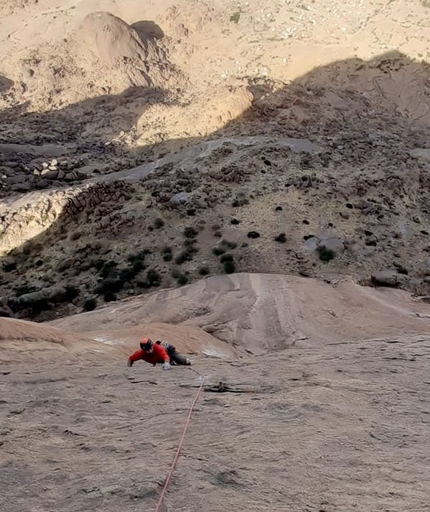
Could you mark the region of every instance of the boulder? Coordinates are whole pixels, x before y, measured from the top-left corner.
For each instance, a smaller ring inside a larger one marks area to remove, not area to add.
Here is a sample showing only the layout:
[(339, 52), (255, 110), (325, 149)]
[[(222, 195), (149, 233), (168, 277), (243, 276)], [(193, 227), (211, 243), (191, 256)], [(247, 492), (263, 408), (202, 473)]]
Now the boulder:
[(378, 286), (393, 287), (397, 287), (405, 283), (406, 277), (394, 270), (385, 270), (379, 271), (374, 273), (371, 277), (373, 283)]

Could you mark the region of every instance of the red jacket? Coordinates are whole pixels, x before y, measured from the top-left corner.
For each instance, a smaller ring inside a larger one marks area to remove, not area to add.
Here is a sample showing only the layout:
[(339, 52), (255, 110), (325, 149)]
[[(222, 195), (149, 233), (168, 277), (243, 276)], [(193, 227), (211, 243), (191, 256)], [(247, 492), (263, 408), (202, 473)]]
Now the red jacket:
[(153, 352), (149, 353), (141, 349), (138, 350), (129, 357), (129, 362), (133, 363), (138, 360), (143, 360), (155, 365), (155, 364), (159, 363), (170, 362), (170, 359), (166, 351), (162, 346), (153, 343)]

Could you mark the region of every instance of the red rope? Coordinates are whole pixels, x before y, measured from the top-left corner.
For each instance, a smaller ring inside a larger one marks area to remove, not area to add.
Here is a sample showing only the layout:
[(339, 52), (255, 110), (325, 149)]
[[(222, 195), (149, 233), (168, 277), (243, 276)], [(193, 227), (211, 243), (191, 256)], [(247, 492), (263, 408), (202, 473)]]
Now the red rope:
[(159, 512), (161, 506), (164, 498), (167, 491), (168, 486), (179, 456), (185, 437), (190, 422), (191, 416), (193, 411), (203, 386), (204, 382), (206, 378), (194, 369), (192, 370), (196, 371), (202, 377), (202, 381), (189, 410), (188, 416), (184, 426), (184, 429), (176, 451), (175, 456), (166, 479), (158, 502), (155, 509), (155, 512)]

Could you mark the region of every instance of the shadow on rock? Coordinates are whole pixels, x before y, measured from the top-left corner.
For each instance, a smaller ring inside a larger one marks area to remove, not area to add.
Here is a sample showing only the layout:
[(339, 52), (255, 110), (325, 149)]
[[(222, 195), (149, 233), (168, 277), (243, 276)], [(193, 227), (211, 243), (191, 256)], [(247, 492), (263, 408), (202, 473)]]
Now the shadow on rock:
[(13, 81), (2, 75), (0, 75), (0, 94), (1, 94), (8, 91), (12, 86), (13, 88), (14, 83)]

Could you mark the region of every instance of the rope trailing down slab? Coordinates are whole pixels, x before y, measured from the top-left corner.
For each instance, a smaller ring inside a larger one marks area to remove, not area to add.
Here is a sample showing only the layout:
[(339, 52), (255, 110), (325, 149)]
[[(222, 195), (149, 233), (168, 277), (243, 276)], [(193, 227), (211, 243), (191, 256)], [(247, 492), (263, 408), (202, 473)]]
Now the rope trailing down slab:
[(206, 377), (205, 377), (194, 369), (193, 370), (201, 376), (202, 380), (192, 403), (190, 407), (186, 421), (184, 427), (182, 435), (179, 442), (178, 447), (176, 451), (175, 456), (167, 476), (159, 499), (154, 512), (159, 512), (168, 487), (169, 483), (177, 462), (185, 437), (191, 419), (192, 413), (199, 397), (201, 391), (203, 387)]

